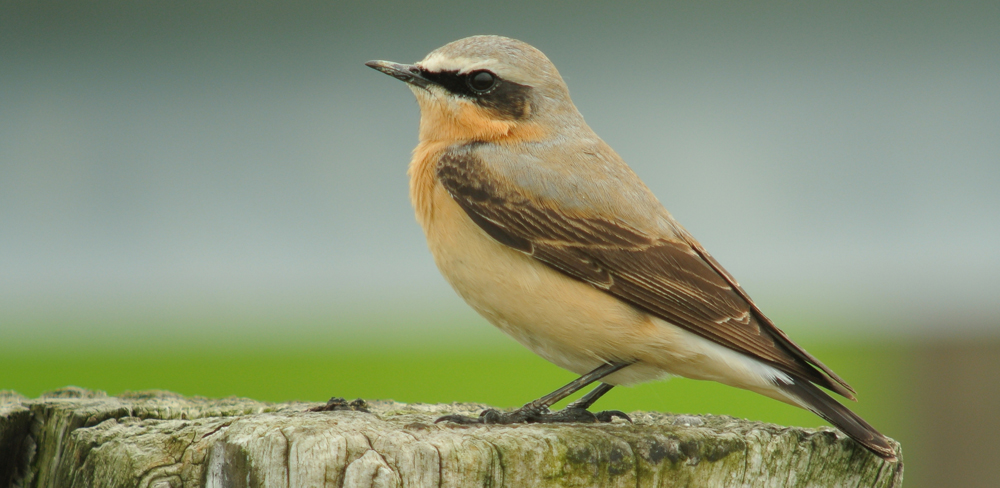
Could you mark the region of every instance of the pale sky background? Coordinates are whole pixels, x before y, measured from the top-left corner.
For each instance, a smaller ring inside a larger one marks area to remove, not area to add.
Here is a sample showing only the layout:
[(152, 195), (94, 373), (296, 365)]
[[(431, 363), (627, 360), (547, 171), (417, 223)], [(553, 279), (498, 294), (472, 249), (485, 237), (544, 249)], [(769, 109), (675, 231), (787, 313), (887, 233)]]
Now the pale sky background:
[(412, 63), (440, 45), (472, 34), (502, 34), (534, 44), (555, 61), (587, 121), (630, 164), (678, 219), (734, 274), (768, 313), (814, 327), (943, 334), (997, 333), (1000, 326), (1000, 2), (823, 3), (781, 2), (557, 2), (424, 3), (414, 2), (315, 3), (73, 2), (0, 3), (0, 333), (14, 334), (27, 317), (71, 328), (73, 319), (129, 310), (134, 321), (176, 313), (276, 317), (315, 314), (341, 326), (357, 316), (391, 313), (433, 317), (451, 313), (472, 316), (436, 271), (408, 201), (405, 169), (417, 135), (418, 107), (404, 85), (362, 65), (372, 58)]

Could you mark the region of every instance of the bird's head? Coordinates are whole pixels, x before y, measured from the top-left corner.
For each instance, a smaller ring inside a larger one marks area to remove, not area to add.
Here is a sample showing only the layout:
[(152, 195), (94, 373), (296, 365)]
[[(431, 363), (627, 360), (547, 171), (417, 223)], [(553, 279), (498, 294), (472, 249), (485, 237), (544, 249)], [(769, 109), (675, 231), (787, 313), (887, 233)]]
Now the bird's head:
[(581, 125), (582, 119), (571, 100), (565, 83), (553, 64), (542, 52), (523, 42), (501, 36), (473, 36), (450, 43), (430, 53), (422, 60), (412, 65), (381, 61), (371, 61), (365, 64), (407, 83), (417, 98), (421, 111), (420, 140), (515, 142), (544, 138), (560, 128)]

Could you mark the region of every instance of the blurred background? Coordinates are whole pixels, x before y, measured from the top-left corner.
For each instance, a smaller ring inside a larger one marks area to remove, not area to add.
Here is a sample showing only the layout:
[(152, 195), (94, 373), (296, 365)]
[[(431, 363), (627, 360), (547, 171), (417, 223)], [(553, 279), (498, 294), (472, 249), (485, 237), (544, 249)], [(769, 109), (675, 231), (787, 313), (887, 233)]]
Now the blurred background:
[[(995, 444), (1000, 406), (1000, 61), (1000, 5), (996, 2), (818, 3), (784, 2), (492, 2), (396, 2), (3, 2), (0, 6), (0, 387), (31, 396), (69, 384), (109, 391), (167, 389), (190, 395), (321, 401), (333, 395), (414, 402), (476, 401), (511, 408), (546, 393), (574, 377), (523, 350), (468, 309), (437, 273), (408, 203), (406, 166), (417, 135), (418, 107), (404, 85), (362, 65), (372, 58), (412, 63), (446, 42), (474, 34), (502, 34), (532, 43), (554, 60), (589, 124), (622, 155), (672, 212), (739, 280), (776, 324), (857, 387), (860, 402), (851, 407), (904, 446), (907, 486), (1000, 486), (1000, 459)], [(613, 391), (597, 407), (721, 414), (806, 427), (824, 423), (807, 412), (731, 388), (675, 379)]]

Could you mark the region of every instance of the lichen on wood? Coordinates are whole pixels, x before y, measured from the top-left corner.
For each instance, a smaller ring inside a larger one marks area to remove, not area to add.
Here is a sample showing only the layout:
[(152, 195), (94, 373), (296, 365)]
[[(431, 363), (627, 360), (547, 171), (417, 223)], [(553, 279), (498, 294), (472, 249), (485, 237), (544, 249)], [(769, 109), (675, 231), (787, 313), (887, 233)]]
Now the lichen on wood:
[(125, 393), (116, 397), (71, 387), (30, 400), (10, 392), (0, 392), (0, 486), (35, 487), (377, 487), (615, 487), (734, 486), (747, 487), (899, 487), (902, 482), (902, 463), (886, 463), (835, 430), (792, 428), (722, 416), (697, 416), (633, 412), (634, 425), (620, 420), (607, 424), (517, 425), (465, 426), (433, 423), (437, 416), (454, 413), (474, 415), (486, 405), (470, 404), (429, 405), (379, 401), (369, 402), (369, 411), (307, 411), (318, 404), (297, 402), (274, 404), (239, 398), (208, 399), (155, 391)]

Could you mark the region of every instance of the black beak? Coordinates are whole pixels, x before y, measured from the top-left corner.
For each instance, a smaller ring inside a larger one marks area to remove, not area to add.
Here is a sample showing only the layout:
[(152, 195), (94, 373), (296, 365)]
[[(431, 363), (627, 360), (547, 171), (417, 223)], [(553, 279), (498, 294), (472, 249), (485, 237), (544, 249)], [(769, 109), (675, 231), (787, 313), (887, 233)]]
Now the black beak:
[(402, 64), (379, 60), (374, 60), (365, 63), (365, 65), (382, 72), (404, 82), (426, 89), (434, 83), (421, 75), (421, 69), (413, 65)]

